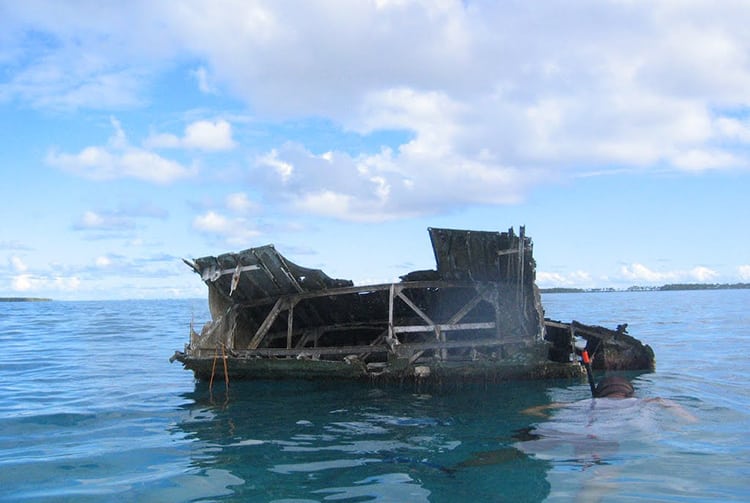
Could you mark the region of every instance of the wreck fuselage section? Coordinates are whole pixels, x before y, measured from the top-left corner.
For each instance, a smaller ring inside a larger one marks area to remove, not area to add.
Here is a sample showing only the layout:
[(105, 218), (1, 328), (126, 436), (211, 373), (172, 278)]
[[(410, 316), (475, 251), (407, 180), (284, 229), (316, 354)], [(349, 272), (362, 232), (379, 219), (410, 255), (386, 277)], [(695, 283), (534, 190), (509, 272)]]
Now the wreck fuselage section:
[(561, 359), (550, 359), (550, 343), (545, 340), (545, 320), (535, 279), (533, 245), (522, 227), (519, 233), (429, 229), (437, 266), (435, 270), (409, 272), (396, 283), (356, 286), (351, 281), (328, 278), (322, 271), (298, 266), (269, 246), (185, 262), (207, 283), (212, 320), (198, 333), (191, 329), (190, 343), (174, 356), (200, 379), (209, 380), (217, 371), (217, 359), (230, 377), (253, 379), (297, 378), (446, 379), (489, 380), (580, 375), (580, 366)]

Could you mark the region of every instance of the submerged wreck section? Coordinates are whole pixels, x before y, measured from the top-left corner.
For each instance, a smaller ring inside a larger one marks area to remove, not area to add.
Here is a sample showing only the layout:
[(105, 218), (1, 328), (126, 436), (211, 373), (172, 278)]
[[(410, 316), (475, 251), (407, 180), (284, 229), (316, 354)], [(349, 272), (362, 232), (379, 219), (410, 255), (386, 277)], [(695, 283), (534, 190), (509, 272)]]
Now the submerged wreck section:
[[(548, 340), (544, 315), (536, 285), (532, 242), (522, 226), (517, 236), (512, 228), (503, 233), (429, 228), (429, 233), (436, 260), (436, 270), (409, 272), (396, 283), (356, 286), (349, 280), (333, 279), (319, 270), (302, 267), (286, 259), (271, 245), (186, 262), (206, 282), (212, 320), (198, 333), (192, 330), (186, 349), (172, 356), (201, 379), (208, 380), (216, 373), (226, 372), (228, 378), (270, 379), (281, 378), (346, 378), (442, 380), (446, 379), (493, 380), (571, 376), (581, 374), (581, 366), (570, 360), (574, 338), (584, 324)], [(598, 341), (613, 339), (609, 333)], [(601, 345), (602, 352), (612, 344)]]

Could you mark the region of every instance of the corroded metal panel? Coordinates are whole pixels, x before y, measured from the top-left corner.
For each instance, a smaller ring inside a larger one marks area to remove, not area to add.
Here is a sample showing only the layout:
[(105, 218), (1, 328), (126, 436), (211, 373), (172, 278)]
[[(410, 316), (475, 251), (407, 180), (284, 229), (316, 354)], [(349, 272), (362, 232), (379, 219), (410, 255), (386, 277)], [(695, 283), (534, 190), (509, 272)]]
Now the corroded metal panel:
[(207, 284), (218, 290), (224, 297), (232, 299), (234, 303), (246, 303), (255, 300), (271, 298), (300, 293), (352, 286), (352, 281), (332, 279), (320, 270), (302, 267), (284, 258), (271, 244), (234, 253), (226, 253), (216, 257), (210, 256), (195, 259), (191, 265)]
[(429, 232), (437, 264), (437, 272), (442, 279), (451, 280), (492, 281), (492, 282), (507, 281), (521, 278), (525, 281), (532, 278), (527, 278), (523, 271), (533, 268), (533, 259), (531, 255), (531, 240), (523, 236), (523, 228), (520, 236), (514, 235), (512, 228), (507, 232), (496, 232), (431, 228)]

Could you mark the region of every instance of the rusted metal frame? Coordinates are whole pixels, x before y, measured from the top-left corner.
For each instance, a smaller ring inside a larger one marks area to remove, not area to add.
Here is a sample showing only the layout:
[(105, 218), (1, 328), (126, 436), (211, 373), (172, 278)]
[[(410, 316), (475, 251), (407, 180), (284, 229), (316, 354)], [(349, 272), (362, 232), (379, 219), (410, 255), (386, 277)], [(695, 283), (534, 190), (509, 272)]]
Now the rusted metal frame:
[[(261, 348), (234, 351), (235, 358), (245, 359), (259, 357), (335, 356), (358, 355), (372, 353), (385, 353), (391, 351), (386, 345), (380, 346), (360, 345), (362, 346), (349, 346), (293, 349), (281, 348)], [(398, 346), (399, 353), (406, 353), (430, 350), (442, 349), (471, 348), (501, 346), (507, 344), (524, 342), (526, 338), (520, 337), (499, 341), (495, 338), (466, 341), (437, 341), (414, 343), (405, 343)]]
[(501, 341), (495, 338), (474, 340), (470, 341), (441, 341), (413, 343), (406, 343), (399, 346), (397, 351), (401, 354), (406, 353), (412, 350), (419, 351), (419, 350), (452, 349), (486, 347), (502, 346), (508, 344), (521, 343), (527, 340), (522, 336), (506, 339)]
[(392, 341), (394, 340), (399, 341), (395, 338), (394, 331), (394, 326), (393, 322), (394, 314), (394, 306), (395, 288), (395, 284), (390, 284), (389, 288), (388, 317), (388, 331), (386, 339), (388, 341)]
[(287, 348), (290, 349), (292, 348), (292, 343), (294, 327), (294, 308), (297, 302), (297, 301), (290, 299), (288, 306), (287, 331)]
[(441, 332), (450, 331), (481, 330), (486, 330), (493, 329), (497, 326), (495, 322), (476, 322), (478, 323), (455, 324), (437, 324), (429, 326), (416, 325), (408, 326), (402, 326), (394, 327), (394, 333), (407, 333), (430, 332), (437, 330)]
[(519, 254), (518, 253), (519, 265), (518, 292), (519, 298), (519, 306), (526, 319), (526, 301), (524, 292), (525, 290), (524, 286), (525, 264), (525, 227), (521, 226), (519, 230), (518, 246)]
[(512, 249), (500, 250), (495, 253), (499, 256), (514, 254), (519, 253), (519, 250), (514, 248), (515, 249)]
[(416, 361), (424, 355), (425, 351), (426, 350), (419, 350), (415, 352), (409, 357), (408, 361), (409, 365), (413, 365)]
[(209, 290), (214, 289), (219, 296), (230, 304), (234, 304), (234, 299), (229, 295), (225, 292), (224, 288), (220, 288), (217, 283), (222, 279), (218, 278), (216, 281), (204, 280), (204, 283), (208, 286)]
[(544, 320), (544, 324), (545, 326), (549, 326), (555, 328), (565, 329), (569, 329), (571, 325), (567, 323), (558, 322), (550, 320)]
[[(389, 336), (393, 339), (398, 332), (393, 325), (393, 304), (397, 287), (400, 291), (406, 288), (427, 288), (470, 287), (474, 286), (474, 282), (423, 281), (425, 282), (409, 282), (401, 284), (389, 284), (361, 287), (350, 287), (332, 290), (325, 290), (317, 292), (307, 292), (278, 298), (271, 310), (247, 346), (251, 349), (256, 349), (278, 316), (281, 311), (304, 300), (326, 296), (330, 296), (350, 294), (366, 291), (375, 291), (389, 289), (391, 293), (389, 297), (389, 314), (388, 318)], [(436, 326), (408, 297), (400, 296), (418, 315), (430, 323), (427, 331), (434, 331)], [(239, 303), (232, 306), (236, 309), (244, 307), (268, 305), (268, 300), (245, 303)], [(264, 265), (261, 270), (269, 274)], [(443, 330), (439, 326), (437, 330)]]
[(248, 349), (257, 349), (260, 343), (270, 329), (281, 311), (285, 309), (289, 304), (288, 298), (282, 297), (277, 300), (277, 301), (263, 322), (259, 327), (248, 345)]
[(572, 333), (578, 333), (585, 338), (586, 336), (593, 337), (597, 338), (604, 342), (616, 338), (617, 332), (609, 330), (602, 331), (602, 332), (589, 329), (577, 322), (573, 321), (570, 325)]
[(241, 265), (240, 261), (236, 259), (237, 265), (233, 268), (222, 268), (218, 262), (213, 266), (199, 270), (197, 265), (184, 259), (183, 260), (186, 264), (193, 268), (193, 270), (201, 275), (201, 279), (205, 282), (209, 281), (214, 282), (219, 280), (223, 276), (231, 274), (235, 274), (238, 270), (241, 272), (253, 270), (258, 270), (258, 265)]
[[(436, 336), (436, 340), (443, 342), (447, 342), (447, 340), (445, 332), (441, 330), (439, 326), (435, 326)], [(444, 348), (440, 350), (440, 359), (443, 361), (447, 360), (448, 356), (447, 349)]]
[[(399, 288), (395, 295), (398, 297), (405, 303), (421, 318), (426, 322), (428, 326), (433, 327), (437, 327), (433, 320), (428, 316), (402, 292), (403, 288)], [(436, 340), (439, 340), (439, 333), (437, 329), (433, 328), (436, 336)], [(391, 316), (389, 313), (389, 324), (391, 321)]]
[[(312, 338), (316, 338), (323, 334), (333, 332), (344, 332), (359, 329), (379, 330), (383, 328), (384, 323), (374, 323), (363, 322), (359, 323), (348, 323), (344, 324), (320, 326), (307, 330), (294, 347), (297, 348), (304, 348), (304, 344), (308, 342)], [(277, 333), (271, 338), (276, 339), (281, 337), (285, 337), (288, 343), (288, 336), (289, 332), (283, 336)], [(379, 339), (382, 343), (383, 334), (381, 334), (369, 345), (375, 345)], [(292, 348), (287, 342), (287, 348), (292, 350)], [(267, 333), (266, 337), (270, 337)]]
[[(250, 251), (256, 260), (259, 266), (259, 270), (263, 271), (265, 274), (276, 287), (278, 289), (280, 289), (280, 285), (268, 267), (263, 261), (259, 255), (257, 254), (255, 250)], [(256, 288), (257, 286), (260, 290), (260, 286), (256, 284)], [(265, 292), (267, 296), (268, 294), (264, 289), (264, 293)]]
[(296, 348), (303, 348), (309, 339), (311, 334), (311, 331), (305, 331), (298, 341), (295, 347)]
[(388, 347), (384, 345), (379, 347), (368, 346), (348, 346), (313, 348), (295, 348), (291, 349), (283, 348), (260, 348), (236, 351), (236, 357), (241, 358), (266, 357), (287, 357), (310, 356), (339, 356), (356, 355), (376, 353), (385, 353), (389, 351)]
[[(297, 342), (294, 349), (299, 350), (305, 349), (304, 345), (312, 338), (315, 342), (321, 334), (334, 331), (346, 331), (354, 329), (372, 329), (374, 330), (382, 328), (383, 324), (355, 323), (351, 324), (347, 324), (317, 327), (306, 330), (302, 337)], [(368, 345), (370, 346), (374, 346), (383, 340), (386, 331)]]
[[(320, 297), (345, 295), (359, 293), (381, 291), (388, 290), (396, 286), (406, 289), (450, 288), (470, 288), (475, 287), (476, 283), (468, 281), (451, 281), (437, 280), (435, 281), (420, 281), (396, 283), (389, 283), (376, 285), (356, 286), (338, 288), (312, 291), (308, 291), (290, 296), (299, 300), (305, 300)], [(240, 302), (235, 304), (242, 307), (254, 307), (272, 303), (276, 301), (276, 296), (270, 296), (264, 298), (246, 302)]]
[(305, 291), (303, 287), (299, 283), (291, 272), (288, 265), (286, 261), (281, 254), (278, 254), (279, 259), (283, 267), (281, 268), (283, 273), (292, 284), (299, 293), (301, 293)]
[[(370, 343), (369, 346), (376, 347), (384, 343), (389, 332), (387, 328)], [(368, 352), (361, 355), (361, 359), (364, 361), (373, 353)]]
[(487, 301), (487, 288), (478, 289), (477, 294), (469, 301), (447, 321), (449, 324), (453, 324), (457, 323), (462, 319), (473, 309), (482, 301)]

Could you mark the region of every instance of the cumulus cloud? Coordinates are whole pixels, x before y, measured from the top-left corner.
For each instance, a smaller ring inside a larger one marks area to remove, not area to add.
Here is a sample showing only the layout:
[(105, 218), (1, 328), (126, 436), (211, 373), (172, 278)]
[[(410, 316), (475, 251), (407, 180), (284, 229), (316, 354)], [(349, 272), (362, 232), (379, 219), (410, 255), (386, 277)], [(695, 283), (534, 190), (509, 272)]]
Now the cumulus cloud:
[(95, 259), (95, 263), (96, 267), (102, 268), (106, 268), (110, 266), (112, 262), (110, 258), (106, 256), (100, 256)]
[(120, 124), (116, 119), (112, 118), (111, 122), (115, 131), (106, 146), (90, 146), (83, 149), (77, 154), (62, 153), (53, 151), (48, 154), (46, 159), (49, 164), (77, 176), (94, 180), (110, 180), (122, 178), (132, 178), (158, 184), (168, 184), (180, 179), (192, 176), (196, 173), (195, 169), (184, 167), (178, 162), (167, 159), (147, 150), (136, 147), (130, 145)]
[(240, 193), (233, 193), (228, 195), (225, 202), (228, 209), (236, 213), (244, 214), (258, 211), (260, 207), (257, 203), (249, 199), (246, 193), (238, 192)]
[(11, 267), (14, 271), (22, 273), (26, 271), (28, 268), (22, 259), (17, 256), (13, 256), (9, 258)]
[(620, 275), (623, 279), (635, 282), (643, 282), (649, 284), (671, 283), (678, 282), (708, 282), (714, 280), (719, 276), (718, 272), (703, 266), (697, 266), (689, 270), (665, 271), (655, 271), (642, 264), (636, 263), (622, 266), (620, 270)]
[[(258, 156), (258, 165), (272, 169), (280, 178), (261, 177), (264, 191), (316, 214), (358, 220), (382, 220), (437, 212), (469, 204), (510, 204), (520, 202), (534, 186), (569, 176), (598, 175), (612, 170), (671, 170), (685, 172), (749, 169), (744, 151), (750, 142), (747, 90), (750, 86), (750, 39), (745, 35), (750, 6), (742, 2), (724, 3), (719, 10), (711, 1), (597, 2), (553, 3), (539, 9), (489, 2), (358, 2), (321, 0), (306, 2), (189, 2), (176, 9), (167, 4), (116, 3), (87, 6), (73, 16), (51, 1), (33, 10), (16, 1), (4, 10), (10, 26), (31, 27), (53, 40), (37, 55), (24, 49), (23, 38), (10, 35), (20, 70), (0, 91), (0, 99), (19, 98), (41, 106), (61, 95), (72, 106), (90, 106), (97, 96), (110, 107), (139, 103), (161, 64), (191, 55), (200, 61), (189, 70), (203, 93), (218, 88), (243, 101), (258, 117), (273, 123), (322, 117), (343, 131), (367, 135), (384, 131), (407, 131), (410, 139), (402, 144), (384, 144), (378, 153), (332, 150), (328, 160), (310, 145), (278, 146)], [(77, 174), (100, 179), (128, 177), (163, 183), (190, 175), (190, 169), (147, 150), (152, 147), (226, 150), (235, 147), (230, 123), (221, 120), (190, 123), (181, 136), (162, 132), (149, 138), (145, 149), (92, 146), (76, 154), (50, 154), (50, 162)], [(63, 61), (81, 61), (69, 72)], [(74, 49), (87, 55), (74, 59)]]
[(206, 94), (215, 94), (216, 90), (210, 80), (209, 74), (205, 67), (201, 66), (192, 71), (191, 74), (196, 80), (198, 87), (200, 91)]
[(243, 217), (228, 217), (216, 211), (211, 210), (195, 217), (192, 224), (194, 229), (204, 234), (216, 237), (233, 246), (245, 247), (249, 247), (253, 246), (255, 238), (261, 234), (252, 223)]
[(430, 145), (438, 145), (440, 140), (417, 138), (396, 152), (386, 148), (375, 154), (354, 156), (341, 152), (327, 152), (318, 156), (298, 144), (288, 143), (257, 159), (252, 168), (254, 181), (275, 197), (287, 201), (291, 210), (351, 221), (382, 221), (434, 213), (456, 206), (475, 203), (486, 204), (506, 204), (520, 201), (531, 180), (538, 180), (543, 174), (530, 168), (524, 172), (512, 167), (492, 165), (476, 160), (456, 158), (454, 163), (445, 164), (437, 158)]
[(72, 292), (78, 290), (81, 284), (81, 280), (76, 276), (41, 276), (29, 274), (20, 274), (11, 278), (11, 287), (13, 291), (26, 293), (40, 291)]
[(73, 223), (72, 229), (82, 231), (128, 231), (136, 228), (136, 223), (138, 219), (163, 219), (167, 217), (168, 212), (162, 208), (151, 203), (140, 203), (132, 202), (114, 210), (87, 210)]
[(594, 286), (591, 275), (588, 272), (580, 270), (565, 274), (552, 272), (538, 271), (536, 275), (538, 285), (543, 288), (548, 287), (574, 287), (578, 288)]
[(116, 215), (99, 213), (92, 211), (86, 211), (72, 227), (76, 230), (127, 230), (132, 229), (136, 226), (133, 221)]
[(182, 148), (212, 151), (228, 150), (233, 148), (237, 145), (232, 138), (232, 128), (230, 123), (226, 120), (210, 121), (203, 120), (191, 123), (186, 128), (182, 137), (164, 133), (151, 135), (143, 144), (149, 148)]

